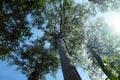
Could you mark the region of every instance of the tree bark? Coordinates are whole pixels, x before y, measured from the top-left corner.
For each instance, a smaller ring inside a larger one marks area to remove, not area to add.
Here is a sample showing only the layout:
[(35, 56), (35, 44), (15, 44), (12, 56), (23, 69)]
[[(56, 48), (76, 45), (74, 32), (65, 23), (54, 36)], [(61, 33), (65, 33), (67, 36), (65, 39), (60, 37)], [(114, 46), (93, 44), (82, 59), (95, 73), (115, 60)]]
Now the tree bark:
[(59, 53), (61, 65), (64, 78), (64, 80), (82, 80), (80, 76), (75, 67), (71, 61), (69, 55), (65, 46), (62, 39), (60, 38), (58, 38), (57, 41), (57, 45)]
[(101, 57), (97, 54), (98, 53), (91, 48), (90, 49), (91, 54), (92, 52), (93, 57), (94, 57), (101, 68), (102, 70), (110, 80), (115, 80), (116, 76), (115, 78), (114, 75), (109, 71), (108, 71), (103, 63)]

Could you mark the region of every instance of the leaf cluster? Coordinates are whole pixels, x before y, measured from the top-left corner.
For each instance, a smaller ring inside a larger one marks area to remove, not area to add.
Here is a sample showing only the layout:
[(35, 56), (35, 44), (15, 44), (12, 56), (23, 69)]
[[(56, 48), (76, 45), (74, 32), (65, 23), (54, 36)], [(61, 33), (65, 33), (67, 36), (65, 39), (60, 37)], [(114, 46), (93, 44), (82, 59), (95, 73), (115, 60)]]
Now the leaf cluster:
[(20, 48), (17, 52), (16, 51), (17, 55), (13, 55), (11, 56), (12, 60), (10, 62), (11, 65), (16, 64), (14, 65), (18, 65), (18, 68), (16, 69), (20, 69), (22, 72), (23, 73), (29, 77), (35, 77), (30, 75), (33, 73), (31, 72), (38, 71), (37, 75), (38, 74), (41, 80), (43, 78), (46, 76), (44, 75), (50, 73), (54, 75), (54, 72), (55, 74), (59, 66), (59, 60), (57, 56), (56, 57), (56, 53), (53, 53), (50, 48), (48, 49), (47, 49), (44, 47), (45, 45), (44, 39), (42, 38), (39, 40), (35, 40), (37, 41), (33, 42), (33, 45), (26, 45), (22, 48)]
[(42, 0), (37, 1), (39, 2), (34, 1), (22, 0), (18, 1), (14, 0), (2, 0), (0, 7), (0, 55), (9, 53), (10, 51), (14, 51), (17, 47), (18, 45), (19, 47), (19, 42), (21, 42), (25, 40), (25, 39), (30, 37), (33, 34), (30, 32), (31, 28), (28, 24), (27, 16), (29, 13), (33, 13), (34, 10), (42, 9), (44, 7), (42, 6), (44, 1)]

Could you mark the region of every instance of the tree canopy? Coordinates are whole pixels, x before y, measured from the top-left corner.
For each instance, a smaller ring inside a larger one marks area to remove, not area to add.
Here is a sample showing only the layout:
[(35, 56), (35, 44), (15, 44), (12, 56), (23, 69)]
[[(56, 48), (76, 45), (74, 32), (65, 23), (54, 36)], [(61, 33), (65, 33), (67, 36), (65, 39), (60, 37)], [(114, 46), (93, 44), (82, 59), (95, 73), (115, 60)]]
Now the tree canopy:
[(56, 73), (59, 66), (59, 60), (56, 54), (56, 52), (55, 54), (52, 50), (51, 52), (51, 49), (47, 49), (43, 48), (45, 47), (45, 41), (44, 43), (45, 38), (44, 37), (39, 40), (34, 41), (33, 44), (34, 45), (24, 45), (24, 47), (17, 50), (16, 55), (12, 55), (11, 60), (8, 62), (12, 65), (14, 64), (18, 65), (18, 69), (22, 70), (22, 73), (28, 76), (29, 77), (28, 80), (38, 80), (40, 78), (42, 80), (46, 79), (45, 78), (45, 74), (50, 73), (53, 75), (55, 74), (55, 71)]
[[(118, 1), (113, 0), (107, 1), (109, 0), (90, 0), (86, 3), (83, 3), (77, 4), (72, 0), (39, 0), (31, 1), (22, 0), (18, 2), (18, 1), (3, 0), (1, 3), (0, 10), (0, 19), (1, 17), (0, 24), (0, 56), (3, 57), (3, 55), (9, 55), (10, 61), (8, 61), (12, 64), (15, 64), (19, 66), (18, 68), (22, 70), (22, 72), (28, 76), (28, 80), (40, 80), (38, 79), (44, 80), (45, 78), (45, 74), (52, 73), (54, 76), (54, 74), (60, 66), (61, 66), (63, 74), (65, 80), (81, 80), (82, 75), (78, 74), (77, 70), (76, 69), (76, 65), (88, 70), (91, 79), (96, 80), (98, 79), (94, 76), (95, 77), (91, 77), (91, 73), (92, 75), (96, 74), (96, 73), (101, 77), (104, 75), (106, 75), (108, 79), (115, 80), (113, 79), (119, 80), (120, 78), (120, 63), (119, 65), (120, 59), (119, 60), (120, 56), (119, 50), (120, 44), (119, 45), (120, 39), (118, 35), (116, 35), (112, 34), (109, 25), (105, 22), (104, 17), (99, 16), (98, 14), (102, 15), (109, 10), (112, 11), (118, 12), (120, 8), (119, 9)], [(31, 31), (33, 27), (37, 28), (39, 30), (43, 31), (43, 33), (42, 37), (38, 37), (35, 41), (32, 41), (32, 44), (27, 45), (25, 44), (21, 45), (22, 41), (24, 44), (25, 40), (29, 40), (32, 35)], [(101, 69), (102, 74), (101, 76), (101, 73), (97, 73), (97, 69)], [(33, 21), (29, 21), (29, 19), (28, 15), (30, 15), (32, 20)], [(83, 53), (84, 50), (87, 53)], [(72, 62), (75, 61), (74, 63)]]
[[(28, 14), (36, 13), (37, 10), (41, 10), (45, 8), (44, 7), (43, 4), (44, 0), (39, 0), (38, 2), (34, 1), (29, 1), (23, 0), (19, 1), (9, 0), (2, 0), (0, 8), (0, 55), (4, 54), (4, 55), (10, 52), (10, 51), (14, 51), (20, 44), (19, 43), (23, 41), (24, 41), (24, 39), (28, 38), (32, 35), (30, 31), (31, 30), (31, 26), (30, 28), (27, 17)], [(33, 11), (34, 9), (35, 11), (35, 12)]]

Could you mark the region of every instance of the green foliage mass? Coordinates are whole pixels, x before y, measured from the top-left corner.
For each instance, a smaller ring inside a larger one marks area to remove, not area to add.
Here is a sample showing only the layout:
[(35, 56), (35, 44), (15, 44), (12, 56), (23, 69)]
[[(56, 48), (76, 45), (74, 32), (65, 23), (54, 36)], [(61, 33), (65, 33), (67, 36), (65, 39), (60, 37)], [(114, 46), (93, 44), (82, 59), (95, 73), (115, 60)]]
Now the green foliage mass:
[(36, 10), (36, 12), (39, 8), (40, 10), (44, 9), (44, 8), (43, 4), (44, 0), (36, 0), (39, 2), (34, 1), (22, 0), (18, 1), (14, 0), (2, 0), (0, 7), (0, 55), (4, 55), (9, 53), (9, 52), (13, 51), (19, 46), (19, 42), (21, 42), (25, 40), (25, 39), (30, 37), (32, 35), (30, 31), (31, 29), (31, 28), (28, 24), (27, 15), (30, 14), (34, 13), (33, 10)]
[[(15, 64), (19, 66), (18, 67), (17, 69), (19, 69), (23, 72), (22, 73), (26, 75), (30, 78), (32, 77), (35, 78), (35, 75), (32, 75), (33, 72), (36, 72), (36, 76), (37, 74), (41, 80), (43, 79), (41, 78), (45, 78), (45, 74), (48, 74), (49, 73), (53, 75), (54, 76), (59, 66), (59, 61), (58, 56), (55, 55), (57, 54), (52, 51), (51, 50), (50, 48), (46, 49), (45, 49), (44, 45), (45, 47), (45, 42), (44, 40), (46, 39), (42, 38), (39, 40), (37, 40), (33, 42), (33, 45), (26, 45), (18, 50), (17, 50), (16, 54), (17, 53), (16, 55), (12, 55), (10, 61), (9, 60), (10, 64), (11, 65)], [(31, 78), (30, 80), (32, 80)]]

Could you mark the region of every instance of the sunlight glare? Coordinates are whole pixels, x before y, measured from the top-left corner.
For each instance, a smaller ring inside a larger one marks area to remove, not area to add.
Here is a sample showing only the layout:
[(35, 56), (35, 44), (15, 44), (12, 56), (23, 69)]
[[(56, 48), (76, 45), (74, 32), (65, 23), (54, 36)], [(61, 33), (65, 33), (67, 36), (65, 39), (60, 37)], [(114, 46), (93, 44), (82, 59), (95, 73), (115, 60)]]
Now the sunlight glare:
[(116, 34), (120, 34), (120, 13), (110, 12), (109, 12), (105, 14), (105, 20), (109, 26), (112, 31), (112, 33)]

